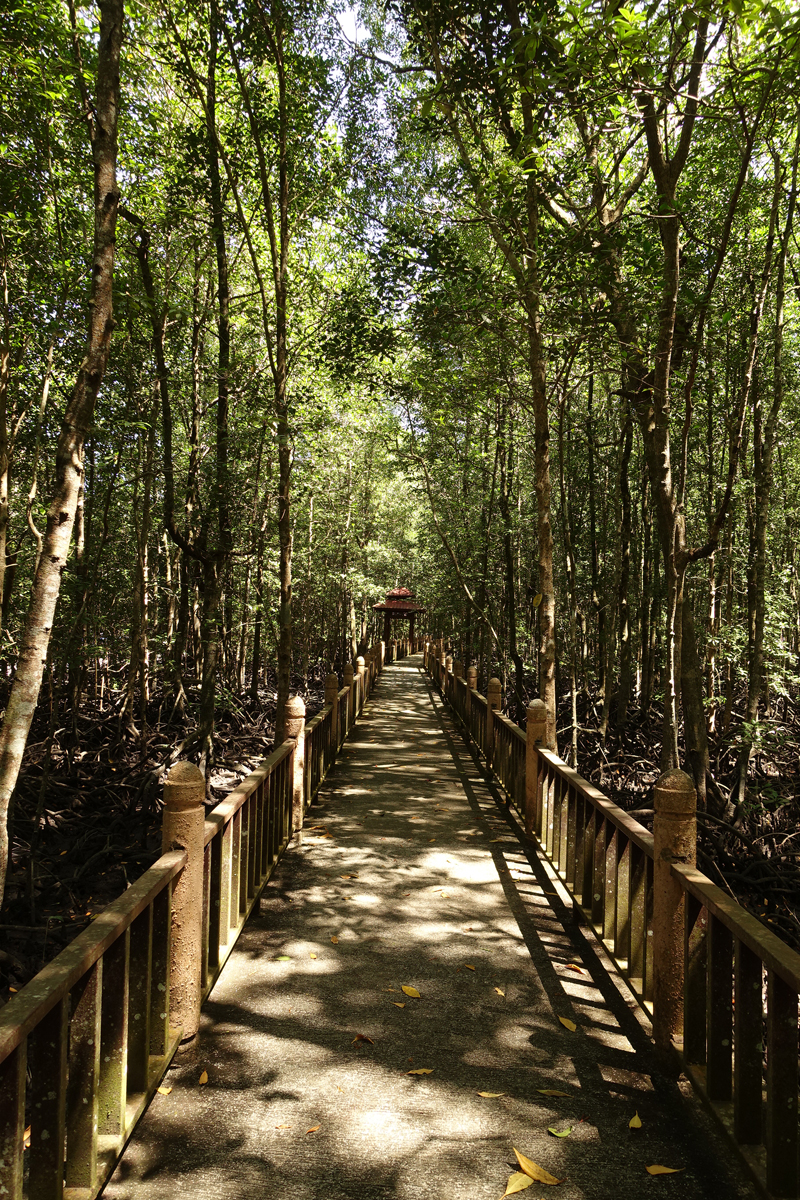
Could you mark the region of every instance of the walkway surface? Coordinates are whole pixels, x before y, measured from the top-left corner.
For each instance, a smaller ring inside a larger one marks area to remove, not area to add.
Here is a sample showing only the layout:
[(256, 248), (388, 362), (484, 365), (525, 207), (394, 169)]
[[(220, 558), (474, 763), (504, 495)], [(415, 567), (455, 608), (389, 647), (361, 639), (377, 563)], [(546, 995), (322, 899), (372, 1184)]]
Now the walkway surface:
[[(755, 1196), (715, 1128), (690, 1095), (656, 1073), (650, 1044), (632, 1000), (614, 986), (560, 886), (531, 849), (526, 853), (504, 811), (421, 672), (418, 657), (388, 668), (312, 810), (302, 840), (289, 848), (204, 1009), (200, 1041), (172, 1069), (142, 1122), (104, 1195), (107, 1200), (165, 1200), (185, 1196), (251, 1200), (396, 1200), (499, 1200), (514, 1167), (514, 1146), (563, 1182), (557, 1190), (535, 1183), (525, 1196), (614, 1200), (655, 1196), (722, 1199)], [(652, 1163), (681, 1169), (679, 1174), (650, 1177), (644, 1169)], [(628, 1128), (637, 1111), (642, 1129)]]

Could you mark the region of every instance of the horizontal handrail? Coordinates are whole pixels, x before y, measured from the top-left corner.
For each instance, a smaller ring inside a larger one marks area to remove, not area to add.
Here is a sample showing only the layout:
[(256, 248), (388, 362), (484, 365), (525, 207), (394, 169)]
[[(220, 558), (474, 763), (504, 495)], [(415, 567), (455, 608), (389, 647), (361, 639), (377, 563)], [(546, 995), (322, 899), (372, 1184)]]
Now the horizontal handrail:
[[(165, 797), (164, 836), (167, 846), (191, 846), (191, 828), (196, 828), (198, 850), (194, 859), (186, 849), (170, 849), (0, 1010), (0, 1196), (18, 1200), (25, 1196), (93, 1200), (113, 1170), (125, 1144), (166, 1071), (186, 1029), (171, 1022), (171, 1013), (191, 1012), (183, 992), (172, 995), (179, 974), (194, 990), (194, 1030), (199, 1020), (199, 998), (207, 996), (229, 956), (248, 917), (334, 761), (386, 662), (384, 645), (366, 651), (351, 684), (339, 690), (337, 677), (330, 675), (323, 709), (280, 745), (207, 814), (203, 814), (204, 780), (193, 767), (174, 784), (182, 798), (174, 809)], [(197, 947), (190, 936), (172, 942), (173, 907), (191, 903), (176, 920), (193, 913), (203, 944)], [(31, 1127), (27, 1169), (23, 1133), (28, 1115)], [(180, 956), (196, 955), (188, 965)]]
[[(426, 648), (425, 665), (446, 700), (462, 720), (465, 731), (545, 855), (599, 937), (642, 1006), (652, 1014), (656, 1033), (672, 1046), (695, 1087), (704, 1095), (761, 1187), (774, 1197), (800, 1197), (798, 1158), (798, 1017), (800, 989), (800, 955), (695, 867), (667, 852), (658, 824), (661, 780), (656, 786), (656, 837), (552, 752), (540, 746), (473, 689), (464, 689), (441, 649)], [(689, 778), (678, 772), (664, 778), (664, 802), (673, 819), (685, 810), (672, 808), (675, 787), (693, 790)], [(673, 915), (682, 911), (684, 928), (681, 944), (675, 944)], [(661, 924), (653, 922), (657, 871)], [(674, 979), (683, 980), (682, 1015), (679, 990), (676, 1016)], [(662, 993), (654, 992), (655, 963), (660, 971)]]

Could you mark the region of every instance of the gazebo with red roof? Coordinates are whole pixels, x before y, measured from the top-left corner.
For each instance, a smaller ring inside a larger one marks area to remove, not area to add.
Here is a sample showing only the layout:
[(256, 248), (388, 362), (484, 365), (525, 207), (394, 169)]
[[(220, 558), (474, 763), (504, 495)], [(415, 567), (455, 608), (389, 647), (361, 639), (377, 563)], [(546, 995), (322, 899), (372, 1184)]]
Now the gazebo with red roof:
[(409, 619), (409, 638), (413, 640), (416, 614), (426, 611), (424, 607), (416, 603), (413, 592), (404, 587), (397, 587), (387, 593), (384, 604), (377, 604), (373, 606), (374, 611), (384, 613), (384, 630), (383, 639), (387, 644), (390, 640), (391, 624), (394, 619)]

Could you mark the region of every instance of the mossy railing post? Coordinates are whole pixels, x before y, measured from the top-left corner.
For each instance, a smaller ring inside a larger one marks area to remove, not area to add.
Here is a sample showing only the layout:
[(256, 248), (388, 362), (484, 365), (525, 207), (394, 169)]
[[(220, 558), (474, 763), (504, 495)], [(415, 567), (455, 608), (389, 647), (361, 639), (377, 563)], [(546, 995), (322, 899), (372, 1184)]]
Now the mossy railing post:
[(354, 720), (359, 716), (363, 708), (365, 698), (366, 682), (366, 670), (365, 661), (363, 655), (359, 655), (356, 660), (356, 670), (355, 679), (356, 683), (355, 694), (355, 703)]
[(472, 740), (471, 729), (472, 696), (473, 690), (477, 690), (477, 668), (471, 666), (467, 668), (466, 679), (467, 685), (465, 701), (465, 721), (467, 738), (468, 742)]
[(352, 663), (348, 663), (344, 668), (343, 675), (343, 687), (348, 688), (347, 713), (347, 728), (339, 733), (342, 741), (349, 731), (353, 724), (355, 711), (354, 702), (355, 691), (354, 684), (355, 672)]
[(681, 770), (670, 770), (661, 775), (654, 787), (654, 811), (653, 976), (653, 1034), (656, 1045), (662, 1052), (669, 1053), (673, 1038), (683, 1035), (684, 953), (684, 929), (686, 893), (672, 871), (673, 863), (696, 866), (696, 792), (691, 778)]
[(171, 946), (169, 970), (169, 1024), (182, 1029), (181, 1043), (189, 1042), (198, 1033), (202, 992), (203, 900), (205, 800), (205, 780), (197, 766), (189, 762), (179, 762), (172, 768), (164, 785), (164, 805), (162, 819), (162, 853), (178, 849), (186, 850), (188, 861), (175, 881), (171, 906)]
[(525, 804), (525, 831), (528, 836), (534, 834), (541, 839), (542, 827), (542, 783), (538, 747), (546, 741), (547, 723), (547, 711), (545, 703), (539, 698), (530, 703), (527, 710), (526, 733)]
[(331, 707), (331, 721), (329, 761), (326, 768), (330, 766), (335, 758), (339, 744), (338, 713), (338, 694), (339, 688), (338, 677), (336, 673), (331, 673), (326, 676), (324, 704)]
[(499, 711), (502, 707), (502, 683), (497, 677), (492, 677), (489, 681), (487, 691), (486, 742), (484, 749), (487, 765), (491, 768), (494, 759), (495, 739), (495, 726), (493, 714), (495, 710)]
[(296, 832), (302, 829), (304, 814), (304, 796), (305, 704), (301, 697), (295, 695), (287, 698), (285, 724), (287, 740), (294, 739), (295, 745), (292, 755), (292, 831)]

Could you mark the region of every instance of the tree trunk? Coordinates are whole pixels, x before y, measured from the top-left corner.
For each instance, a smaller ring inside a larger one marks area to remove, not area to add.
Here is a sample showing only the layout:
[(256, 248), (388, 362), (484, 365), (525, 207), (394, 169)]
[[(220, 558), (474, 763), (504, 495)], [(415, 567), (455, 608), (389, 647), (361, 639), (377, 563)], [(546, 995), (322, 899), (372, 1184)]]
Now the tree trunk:
[(0, 902), (3, 894), (8, 862), (7, 815), (39, 694), (63, 572), (67, 559), (82, 476), (83, 448), (107, 365), (113, 328), (112, 288), (118, 197), (116, 172), (117, 120), (119, 105), (119, 61), (125, 8), (120, 0), (100, 0), (100, 31), (95, 99), (93, 107), (86, 106), (94, 170), (94, 241), (90, 301), (90, 326), (87, 350), (65, 413), (56, 451), (55, 491), (48, 512), (41, 559), (32, 586), (31, 601), (22, 635), (17, 669), (0, 734)]

